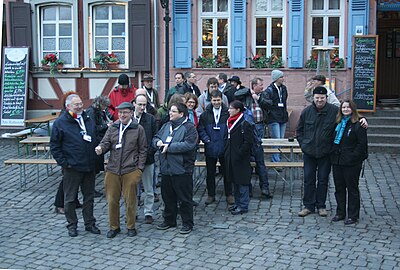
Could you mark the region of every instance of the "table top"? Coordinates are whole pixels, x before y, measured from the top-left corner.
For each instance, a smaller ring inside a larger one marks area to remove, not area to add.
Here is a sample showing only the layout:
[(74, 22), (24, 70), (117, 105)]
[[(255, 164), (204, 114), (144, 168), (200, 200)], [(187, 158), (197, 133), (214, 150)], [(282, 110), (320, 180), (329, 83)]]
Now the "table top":
[(25, 123), (45, 123), (54, 120), (58, 118), (60, 114), (60, 112), (55, 113), (57, 114), (52, 114), (39, 117), (35, 118), (33, 118), (25, 120)]
[(265, 146), (273, 146), (290, 147), (300, 147), (298, 142), (297, 139), (293, 139), (295, 140), (291, 142), (286, 138), (281, 139), (277, 139), (265, 138), (267, 139), (262, 139), (262, 145)]
[(48, 136), (43, 136), (41, 137), (29, 137), (25, 139), (20, 141), (21, 144), (49, 144), (50, 142), (50, 137)]

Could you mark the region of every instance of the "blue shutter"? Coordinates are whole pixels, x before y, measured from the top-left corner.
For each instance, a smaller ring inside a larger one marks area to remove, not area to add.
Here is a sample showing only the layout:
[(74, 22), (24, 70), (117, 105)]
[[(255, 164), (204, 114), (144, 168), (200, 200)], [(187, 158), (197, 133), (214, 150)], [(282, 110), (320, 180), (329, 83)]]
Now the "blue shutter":
[(289, 31), (289, 40), (288, 44), (289, 48), (288, 53), (288, 68), (302, 68), (304, 64), (304, 54), (303, 56), (304, 48), (304, 0), (289, 0), (289, 23), (288, 27)]
[(175, 68), (192, 68), (192, 45), (191, 40), (192, 36), (191, 27), (191, 5), (190, 0), (174, 0), (173, 3), (173, 60), (173, 64)]
[(232, 37), (231, 56), (230, 62), (232, 68), (246, 68), (246, 0), (232, 0), (232, 16), (231, 33)]
[(368, 24), (369, 0), (350, 0), (349, 6), (349, 10), (348, 39), (348, 51), (349, 55), (347, 59), (349, 69), (352, 65), (352, 38), (356, 33), (356, 26), (363, 26), (363, 35), (368, 35)]

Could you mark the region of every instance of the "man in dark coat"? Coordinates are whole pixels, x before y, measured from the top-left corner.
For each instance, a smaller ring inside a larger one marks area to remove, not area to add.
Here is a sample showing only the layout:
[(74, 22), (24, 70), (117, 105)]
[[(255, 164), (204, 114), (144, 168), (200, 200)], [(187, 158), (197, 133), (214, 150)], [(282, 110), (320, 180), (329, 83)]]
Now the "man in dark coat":
[(74, 237), (78, 236), (77, 229), (78, 219), (75, 211), (76, 207), (75, 200), (80, 187), (83, 196), (83, 205), (82, 210), (85, 226), (85, 230), (95, 234), (100, 234), (100, 230), (95, 225), (96, 220), (93, 215), (93, 211), (95, 179), (95, 155), (94, 150), (96, 142), (95, 122), (83, 111), (83, 104), (81, 99), (77, 94), (72, 94), (67, 97), (65, 104), (66, 110), (54, 123), (52, 130), (50, 141), (51, 152), (58, 165), (62, 166), (63, 170), (64, 206), (66, 219), (68, 223), (67, 227), (69, 236)]

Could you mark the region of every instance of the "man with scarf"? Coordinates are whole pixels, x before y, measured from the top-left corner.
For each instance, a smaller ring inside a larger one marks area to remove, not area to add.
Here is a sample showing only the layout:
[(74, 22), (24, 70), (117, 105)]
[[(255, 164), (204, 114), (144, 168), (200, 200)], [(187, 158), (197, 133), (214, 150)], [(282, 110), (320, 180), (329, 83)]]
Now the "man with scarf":
[(83, 197), (83, 203), (82, 212), (85, 226), (85, 230), (95, 234), (100, 234), (100, 230), (95, 225), (96, 220), (93, 215), (93, 211), (95, 179), (95, 159), (94, 150), (96, 143), (95, 121), (89, 117), (83, 109), (83, 104), (81, 99), (77, 94), (72, 94), (67, 97), (65, 102), (66, 112), (61, 114), (59, 118), (54, 123), (52, 130), (50, 141), (51, 152), (58, 165), (62, 167), (63, 173), (64, 204), (65, 216), (68, 223), (67, 227), (69, 236), (75, 238), (78, 234), (77, 229), (78, 219), (76, 213), (76, 196), (80, 187)]
[(131, 102), (135, 97), (135, 93), (136, 89), (131, 83), (130, 85), (129, 77), (125, 74), (121, 74), (118, 79), (118, 86), (115, 87), (109, 94), (110, 103), (109, 107), (109, 111), (113, 118), (112, 120), (114, 121), (118, 120), (118, 110), (116, 107), (120, 105), (121, 103), (126, 102)]
[(193, 227), (193, 182), (192, 177), (194, 165), (198, 135), (194, 124), (187, 119), (188, 114), (188, 110), (185, 104), (179, 102), (171, 104), (169, 112), (170, 120), (164, 124), (152, 141), (153, 146), (160, 150), (160, 156), (161, 188), (161, 192), (165, 207), (163, 216), (165, 221), (156, 228), (160, 230), (166, 230), (177, 225), (178, 203), (180, 204), (179, 211), (182, 221), (181, 234), (187, 234), (191, 232)]

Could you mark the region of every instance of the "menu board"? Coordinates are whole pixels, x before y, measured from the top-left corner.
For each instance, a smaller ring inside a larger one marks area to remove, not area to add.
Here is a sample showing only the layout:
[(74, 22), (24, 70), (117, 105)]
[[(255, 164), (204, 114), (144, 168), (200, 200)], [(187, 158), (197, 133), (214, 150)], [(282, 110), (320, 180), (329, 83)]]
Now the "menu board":
[(2, 71), (1, 98), (1, 106), (0, 125), (7, 127), (24, 127), (25, 123), (27, 98), (27, 83), (29, 62), (29, 51), (27, 47), (4, 47)]
[(353, 50), (352, 57), (353, 55), (352, 68), (352, 99), (357, 105), (358, 111), (375, 112), (376, 101), (377, 61), (378, 35), (367, 35), (365, 36), (353, 36)]

